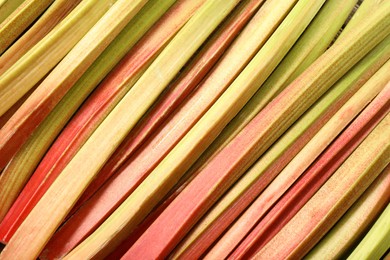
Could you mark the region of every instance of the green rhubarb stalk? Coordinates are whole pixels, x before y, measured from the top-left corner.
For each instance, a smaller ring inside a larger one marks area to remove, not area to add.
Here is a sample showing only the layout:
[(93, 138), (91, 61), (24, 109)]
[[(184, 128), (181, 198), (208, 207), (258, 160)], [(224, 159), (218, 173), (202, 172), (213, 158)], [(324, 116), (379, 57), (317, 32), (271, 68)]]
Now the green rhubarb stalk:
[(232, 121), (227, 126), (192, 168), (190, 172), (195, 172), (201, 165), (205, 165), (215, 154), (228, 144), (251, 119), (269, 102), (301, 73), (318, 57), (324, 52), (331, 42), (346, 19), (357, 0), (340, 1), (334, 0), (326, 2), (314, 20), (306, 30), (294, 47), (252, 98)]
[[(15, 200), (22, 189), (54, 140), (75, 112), (92, 91), (109, 72), (125, 55), (174, 2), (174, 0), (150, 0), (131, 23), (130, 22), (92, 65), (69, 92), (65, 96), (55, 108), (39, 126), (28, 140), (13, 158), (4, 170), (0, 179), (0, 192), (1, 196), (0, 217), (1, 221), (10, 207)], [(4, 234), (4, 225), (2, 224), (0, 228), (0, 234)], [(14, 228), (12, 225), (8, 224), (8, 228)], [(30, 193), (29, 200), (33, 197)], [(39, 190), (36, 186), (33, 190)]]
[[(2, 254), (22, 258), (32, 258), (37, 257), (40, 251), (60, 224), (83, 191), (95, 176), (104, 163), (119, 145), (126, 135), (134, 126), (172, 79), (217, 26), (239, 2), (239, 0), (208, 0), (195, 14), (178, 33), (146, 71), (133, 87), (109, 115), (80, 150), (56, 180), (31, 212), (12, 238)], [(95, 256), (109, 241), (100, 240), (78, 254), (82, 258), (89, 258), (86, 256)], [(25, 242), (29, 236), (31, 241)], [(78, 172), (84, 172), (80, 176)]]
[[(87, 0), (78, 5), (65, 19), (11, 67), (5, 73), (0, 76), (0, 116), (6, 111), (21, 97), (53, 68), (101, 17), (110, 7), (116, 0)], [(17, 19), (19, 22), (21, 19)]]
[[(60, 247), (64, 248), (78, 244), (83, 237), (90, 233), (126, 198), (153, 169), (158, 163), (173, 147), (217, 98), (241, 70), (250, 60), (256, 52), (264, 43), (278, 25), (295, 1), (273, 0), (264, 5), (260, 9), (221, 58), (207, 77), (187, 99), (183, 105), (178, 108), (176, 113), (167, 121), (153, 138), (147, 142), (122, 170), (114, 176), (76, 213), (59, 229), (46, 247), (47, 251), (54, 251)], [(227, 20), (218, 27), (218, 31), (224, 29), (232, 20), (235, 16), (241, 13), (240, 6), (232, 12)], [(187, 87), (187, 78), (179, 77), (171, 86)], [(261, 4), (257, 1), (242, 1), (241, 6), (249, 6)], [(278, 12), (269, 15), (272, 8), (279, 7)], [(116, 150), (114, 154), (122, 155), (126, 152)], [(205, 56), (199, 65), (204, 66)], [(67, 235), (76, 231), (77, 235), (71, 236)], [(64, 247), (62, 241), (68, 241)], [(103, 174), (102, 170), (97, 178)], [(200, 50), (197, 56), (204, 51)], [(230, 30), (224, 31), (223, 35)], [(210, 40), (216, 39), (212, 36)], [(77, 207), (82, 198), (80, 198)]]
[(388, 114), (374, 129), (358, 147), (338, 169), (332, 176), (313, 196), (301, 209), (254, 257), (260, 259), (269, 259), (302, 258), (342, 216), (348, 209), (370, 185), (390, 161), (390, 144), (388, 141), (390, 138), (390, 114)]
[(0, 24), (14, 11), (26, 0), (1, 0), (0, 3)]
[(349, 21), (346, 26), (342, 31), (339, 37), (340, 38), (341, 38), (348, 34), (352, 29), (360, 24), (365, 21), (366, 17), (371, 13), (374, 12), (380, 8), (381, 8), (382, 0), (364, 0), (360, 5), (357, 10)]
[[(2, 129), (3, 135), (0, 136), (0, 169), (16, 153), (31, 134), (54, 108), (62, 98), (104, 50), (115, 38), (126, 25), (137, 13), (148, 0), (138, 0), (129, 2), (120, 0), (115, 3), (93, 27), (61, 61), (45, 79), (31, 96), (19, 109)], [(98, 1), (100, 3), (106, 1)]]
[[(390, 166), (389, 164), (375, 181), (364, 193), (359, 199), (315, 247), (305, 257), (305, 259), (346, 259), (347, 253), (352, 251), (353, 246), (358, 243), (375, 220), (390, 202)], [(362, 257), (366, 259), (372, 259), (372, 257)]]
[[(155, 161), (161, 160), (151, 155), (164, 156), (184, 134), (192, 126), (194, 121), (204, 113), (211, 102), (216, 101), (212, 98), (205, 99), (205, 93), (217, 92), (214, 96), (220, 96), (218, 90), (223, 91), (231, 80), (241, 71), (242, 64), (247, 63), (256, 51), (260, 47), (267, 37), (260, 23), (267, 24), (265, 16), (258, 20), (260, 11), (251, 19), (253, 15), (260, 6), (265, 7), (260, 0), (244, 0), (239, 5), (219, 27), (197, 53), (185, 67), (178, 77), (169, 85), (169, 89), (162, 95), (153, 107), (137, 126), (129, 134), (114, 154), (104, 166), (97, 177), (84, 193), (78, 204), (88, 198), (113, 174), (127, 161), (136, 159), (130, 159), (138, 149), (142, 149), (142, 153), (137, 153), (137, 158), (142, 157), (143, 152), (150, 160), (144, 162), (150, 169)], [(152, 139), (157, 140), (164, 135), (164, 141), (159, 143), (158, 148), (154, 147)], [(232, 71), (224, 68), (223, 63), (231, 63)], [(246, 34), (252, 35), (250, 41), (244, 35)], [(171, 125), (175, 125), (174, 131), (163, 131), (167, 129), (173, 130)], [(213, 77), (222, 81), (212, 81)], [(185, 122), (180, 117), (186, 117)], [(152, 147), (153, 153), (147, 147)], [(158, 130), (158, 134), (151, 137)], [(202, 106), (198, 103), (201, 99)], [(264, 26), (269, 28), (273, 26)], [(245, 41), (239, 40), (245, 38)]]
[(4, 73), (8, 69), (15, 63), (30, 49), (38, 42), (48, 33), (59, 23), (63, 20), (74, 7), (79, 4), (81, 0), (56, 0), (32, 26), (28, 31), (23, 34), (17, 41), (10, 46), (6, 52), (1, 55), (0, 60), (0, 75)]
[[(386, 208), (382, 213), (373, 226), (354, 250), (351, 255), (347, 258), (348, 260), (361, 259), (380, 259), (386, 252), (389, 248), (390, 242), (390, 204), (388, 204)], [(387, 130), (389, 133), (389, 128)]]
[[(261, 195), (266, 197), (270, 194), (278, 193), (281, 194), (285, 192), (304, 171), (327, 146), (353, 119), (384, 87), (390, 80), (390, 75), (388, 72), (390, 69), (390, 62), (387, 62), (371, 79), (348, 100), (344, 106), (340, 108), (337, 112), (318, 132), (279, 174)], [(271, 201), (270, 199), (266, 201)]]
[[(389, 87), (380, 93), (348, 127), (327, 149), (310, 167), (304, 174), (277, 202), (264, 216), (255, 212), (262, 212), (261, 201), (264, 197), (260, 196), (251, 206), (251, 210), (256, 203), (257, 205), (252, 219), (247, 222), (254, 221), (258, 222), (256, 225), (229, 257), (234, 258), (243, 258), (248, 257), (268, 242), (299, 210), (346, 159), (364, 139), (371, 131), (386, 115), (390, 109), (387, 105), (390, 95), (390, 89)], [(246, 219), (239, 219), (237, 223), (241, 221)]]
[[(192, 252), (196, 253), (201, 249), (197, 248), (203, 244), (202, 238), (208, 238), (224, 231), (230, 224), (249, 204), (254, 199), (255, 199), (274, 176), (269, 177), (268, 174), (276, 175), (293, 157), (299, 150), (339, 108), (342, 104), (368, 80), (383, 64), (390, 56), (390, 37), (386, 37), (388, 38), (379, 45), (336, 84), (300, 118), (267, 151), (247, 172), (217, 203), (199, 223), (189, 232), (187, 236), (177, 248), (173, 257), (184, 256)], [(215, 253), (227, 254), (229, 244), (225, 241), (227, 243), (220, 243), (214, 248)], [(215, 222), (220, 218), (225, 219), (221, 230), (217, 231), (216, 225), (221, 225)], [(248, 197), (247, 201), (240, 201), (239, 197)], [(250, 231), (249, 225), (244, 226)], [(307, 136), (307, 132), (313, 133)], [(300, 144), (297, 148), (294, 144)], [(268, 177), (260, 177), (264, 175)]]
[[(390, 61), (368, 82), (341, 108), (294, 158), (260, 196), (267, 198), (265, 201), (271, 203), (276, 201), (278, 195), (282, 195), (311, 163), (342, 130), (382, 89), (386, 83), (390, 80), (390, 74), (386, 72), (390, 71)], [(170, 226), (173, 231), (168, 234), (174, 233), (176, 228), (180, 226), (183, 220), (188, 216), (194, 218), (195, 212), (186, 212), (181, 215), (185, 211), (184, 206), (178, 207), (181, 198), (183, 204), (190, 205), (194, 203), (198, 208), (201, 203), (197, 197), (188, 202), (190, 196), (190, 190), (200, 192), (200, 187), (195, 186), (195, 182), (204, 175), (211, 179), (208, 175), (213, 174), (214, 178), (219, 175), (219, 171), (229, 171), (224, 169), (221, 162), (216, 158), (223, 158), (220, 152), (213, 160), (210, 164), (206, 166), (199, 174), (182, 192), (159, 217), (153, 224), (141, 237), (128, 252), (129, 259), (135, 259), (141, 256), (146, 245), (152, 243), (158, 233), (160, 239), (164, 241), (169, 241), (169, 237), (161, 239), (168, 231)], [(209, 194), (213, 191), (221, 192), (221, 187), (216, 185), (208, 190), (202, 190), (201, 194)], [(152, 250), (148, 250), (147, 255), (153, 258), (157, 255), (148, 255), (155, 250), (158, 250), (159, 246), (155, 244)], [(207, 255), (208, 259), (222, 259), (227, 256), (213, 255), (211, 256)], [(230, 183), (236, 181), (233, 179), (222, 184), (224, 189), (228, 188)], [(234, 153), (231, 149), (230, 153), (226, 152), (226, 156), (230, 156)], [(245, 224), (255, 224), (248, 220)], [(235, 143), (235, 147), (240, 147), (241, 144)], [(208, 184), (203, 184), (202, 189), (208, 186)], [(230, 157), (230, 161), (239, 160)], [(239, 175), (239, 171), (235, 171), (235, 176)], [(203, 211), (208, 210), (203, 208), (197, 211)], [(172, 213), (181, 209), (180, 213)], [(208, 198), (208, 203), (214, 199)], [(233, 164), (229, 161), (229, 167)], [(203, 182), (207, 181), (205, 176)], [(221, 184), (222, 180), (217, 179)], [(227, 243), (220, 242), (222, 245)], [(225, 253), (230, 251), (223, 250)], [(213, 182), (209, 179), (209, 183)], [(188, 194), (187, 198), (184, 194)], [(168, 212), (172, 212), (170, 216)]]
[[(83, 243), (78, 248), (87, 248), (88, 243), (86, 241), (101, 240), (103, 236), (107, 235), (117, 229), (117, 226), (126, 225), (126, 228), (130, 230), (142, 220), (149, 211), (166, 193), (183, 173), (187, 169), (231, 118), (234, 116), (271, 72), (299, 36), (323, 3), (319, 1), (307, 3), (306, 1), (300, 1), (267, 42), (251, 62), (234, 82), (214, 104), (190, 131), (146, 179), (111, 216), (113, 219), (120, 218), (117, 222), (110, 226), (110, 217), (101, 227), (105, 232), (98, 230)], [(132, 208), (140, 208), (141, 210), (137, 212), (133, 211), (125, 216), (119, 214), (122, 210), (126, 211)], [(151, 253), (159, 254), (157, 246)]]
[[(45, 9), (55, 0), (26, 0), (9, 16), (0, 24), (0, 56), (19, 36), (23, 32), (39, 15), (45, 11)], [(15, 1), (11, 0), (9, 1)]]

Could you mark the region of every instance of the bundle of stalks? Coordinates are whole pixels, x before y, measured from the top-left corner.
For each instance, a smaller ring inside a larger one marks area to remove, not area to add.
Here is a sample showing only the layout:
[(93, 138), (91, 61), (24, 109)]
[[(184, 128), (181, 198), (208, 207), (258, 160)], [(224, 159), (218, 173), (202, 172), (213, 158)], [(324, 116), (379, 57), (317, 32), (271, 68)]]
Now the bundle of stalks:
[(47, 0), (0, 0), (0, 223), (1, 259), (295, 259), (308, 258), (386, 259), (390, 245), (389, 207), (390, 189), (390, 2), (373, 0), (133, 0)]

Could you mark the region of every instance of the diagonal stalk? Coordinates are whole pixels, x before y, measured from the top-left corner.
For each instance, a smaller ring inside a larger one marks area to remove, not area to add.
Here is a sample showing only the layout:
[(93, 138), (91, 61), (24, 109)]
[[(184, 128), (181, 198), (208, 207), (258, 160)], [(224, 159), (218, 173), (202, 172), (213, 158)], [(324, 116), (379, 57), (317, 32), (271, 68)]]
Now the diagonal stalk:
[(0, 0), (0, 24), (14, 11), (26, 0)]
[(388, 141), (390, 137), (390, 114), (388, 114), (376, 127), (321, 188), (302, 208), (254, 257), (255, 259), (272, 258), (300, 258), (304, 256), (341, 217), (348, 209), (370, 185), (390, 161), (390, 144)]
[(347, 212), (341, 219), (309, 253), (304, 259), (317, 259), (320, 257), (330, 259), (341, 258), (346, 259), (348, 252), (352, 251), (354, 245), (358, 243), (375, 220), (389, 203), (390, 201), (390, 165), (388, 165), (369, 188), (364, 193), (359, 199)]
[[(25, 183), (35, 170), (35, 174), (25, 188), (0, 226), (0, 237), (3, 241), (7, 242), (18, 227), (66, 164), (61, 165), (61, 160), (65, 155), (72, 143), (69, 135), (61, 144), (66, 145), (62, 151), (57, 145), (53, 145), (38, 168), (36, 168), (50, 146), (67, 122), (95, 87), (144, 34), (169, 7), (174, 1), (156, 0), (151, 0), (140, 12), (124, 29), (87, 71), (37, 129), (2, 173), (13, 179), (12, 184), (3, 184), (15, 194), (14, 196), (8, 193), (4, 200), (12, 202), (23, 187)], [(160, 47), (164, 46), (164, 41), (160, 41), (160, 37), (145, 37), (132, 51), (128, 56), (128, 62), (132, 64), (133, 70), (137, 72), (147, 65), (149, 60), (153, 58)], [(71, 136), (80, 131), (77, 127)], [(177, 32), (167, 30), (168, 35)], [(136, 65), (135, 60), (143, 60)], [(148, 49), (155, 49), (147, 53)], [(61, 141), (60, 136), (57, 142)], [(86, 122), (81, 122), (83, 126)]]
[[(65, 217), (88, 184), (92, 180), (108, 158), (115, 150), (126, 135), (134, 126), (180, 69), (206, 39), (208, 36), (239, 1), (235, 0), (208, 0), (185, 25), (151, 65), (128, 93), (124, 97), (71, 161), (61, 174), (51, 186), (16, 232), (3, 252), (3, 254), (17, 255), (21, 257), (36, 257)], [(107, 253), (101, 248), (108, 245), (108, 241), (99, 241), (94, 247), (90, 247), (81, 254), (83, 258), (101, 253)], [(35, 238), (27, 244), (26, 237)], [(177, 57), (178, 50), (181, 50), (181, 55)], [(76, 174), (83, 171), (83, 175)], [(125, 3), (121, 1), (116, 3)]]
[[(69, 238), (71, 232), (77, 240), (80, 235), (88, 234), (93, 230), (129, 195), (163, 158), (206, 110), (209, 104), (222, 92), (253, 56), (256, 51), (273, 31), (294, 1), (290, 1), (289, 5), (284, 0), (275, 1), (266, 8), (262, 7), (229, 48), (204, 81), (177, 111), (162, 127), (159, 132), (154, 135), (135, 155), (121, 171), (107, 182), (66, 224), (62, 226), (53, 239), (57, 245)], [(266, 11), (273, 6), (282, 6), (280, 14), (272, 16)], [(187, 84), (185, 77), (183, 83), (180, 79), (173, 84)], [(247, 4), (253, 1), (246, 1), (242, 4)], [(228, 70), (225, 66), (231, 66)], [(237, 9), (238, 15), (241, 10)], [(246, 38), (252, 36), (250, 40)], [(233, 17), (237, 14), (232, 13)]]
[[(312, 165), (294, 185), (288, 191), (287, 189), (294, 179), (288, 172), (288, 168), (294, 165), (294, 161), (302, 155), (314, 142), (320, 146), (322, 139), (326, 139), (327, 135), (322, 134), (327, 131), (332, 132), (335, 121), (342, 121), (346, 120), (351, 112), (357, 108), (359, 103), (369, 96), (369, 91), (383, 87), (389, 79), (384, 75), (390, 63), (388, 63), (369, 80), (325, 125), (297, 155), (263, 192), (234, 225), (227, 234), (234, 234), (234, 229), (240, 228), (244, 224), (254, 228), (231, 256), (233, 258), (244, 258), (248, 257), (270, 240), (294, 215), (310, 198), (364, 139), (371, 131), (383, 118), (389, 112), (388, 101), (390, 93), (390, 87), (387, 86), (362, 113), (321, 156), (316, 163)], [(265, 213), (275, 203), (278, 203), (269, 212)], [(298, 175), (301, 171), (297, 170), (296, 174)], [(283, 197), (277, 202), (276, 201), (283, 195)], [(225, 239), (220, 239), (221, 244)], [(310, 161), (310, 157), (306, 159)], [(259, 224), (255, 225), (259, 220)]]
[[(18, 8), (7, 17), (4, 21), (0, 22), (0, 55), (18, 38), (29, 25), (33, 23), (36, 18), (40, 16), (40, 14), (44, 12), (46, 8), (50, 6), (54, 0), (25, 0)], [(11, 0), (8, 2), (18, 2), (18, 0)], [(1, 12), (0, 16), (4, 15)], [(0, 11), (4, 11), (1, 8)]]
[(352, 253), (347, 259), (349, 260), (358, 259), (379, 259), (389, 250), (390, 240), (390, 205), (389, 203), (372, 227)]
[(12, 44), (6, 52), (1, 55), (0, 60), (0, 75), (4, 73), (7, 70), (14, 64), (30, 49), (42, 39), (46, 35), (59, 23), (82, 1), (80, 0), (56, 0), (43, 14), (16, 42)]

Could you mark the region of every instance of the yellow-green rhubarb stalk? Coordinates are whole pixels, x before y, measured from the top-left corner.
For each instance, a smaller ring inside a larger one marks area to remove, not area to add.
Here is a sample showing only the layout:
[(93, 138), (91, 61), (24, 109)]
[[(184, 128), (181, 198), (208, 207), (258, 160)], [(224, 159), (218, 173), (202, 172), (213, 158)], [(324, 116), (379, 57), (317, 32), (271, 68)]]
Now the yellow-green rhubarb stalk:
[(0, 56), (0, 75), (4, 73), (8, 69), (15, 63), (30, 49), (37, 43), (47, 34), (71, 12), (75, 7), (75, 6), (79, 4), (81, 0), (56, 0), (28, 30)]
[[(83, 146), (48, 190), (16, 232), (4, 250), (2, 254), (16, 256), (23, 258), (36, 258), (44, 246), (80, 196), (83, 191), (96, 175), (107, 159), (115, 150), (128, 133), (140, 119), (182, 67), (195, 52), (217, 26), (230, 12), (240, 0), (208, 0), (176, 35), (172, 40), (103, 122)], [(119, 243), (121, 239), (117, 237), (110, 237), (109, 241), (101, 240), (84, 250), (78, 252), (77, 258), (85, 258), (92, 257), (98, 254), (107, 254), (110, 250), (110, 242)], [(109, 10), (118, 6), (116, 10), (123, 9), (123, 3), (131, 4), (127, 1), (120, 1)], [(29, 236), (32, 241), (25, 242)], [(84, 172), (80, 176), (78, 172)]]
[[(17, 39), (30, 24), (34, 22), (35, 19), (41, 15), (45, 10), (55, 0), (25, 0), (22, 4), (5, 19), (0, 25), (0, 55)], [(18, 2), (18, 0), (10, 0), (7, 2)], [(4, 15), (1, 12), (0, 16)], [(4, 11), (1, 8), (0, 11)]]
[(359, 199), (314, 248), (304, 258), (314, 260), (319, 258), (334, 259), (336, 258), (341, 259), (347, 259), (348, 253), (352, 251), (354, 245), (358, 244), (358, 241), (362, 239), (369, 228), (379, 216), (380, 214), (390, 202), (390, 165), (388, 165), (382, 172), (375, 181), (364, 193)]

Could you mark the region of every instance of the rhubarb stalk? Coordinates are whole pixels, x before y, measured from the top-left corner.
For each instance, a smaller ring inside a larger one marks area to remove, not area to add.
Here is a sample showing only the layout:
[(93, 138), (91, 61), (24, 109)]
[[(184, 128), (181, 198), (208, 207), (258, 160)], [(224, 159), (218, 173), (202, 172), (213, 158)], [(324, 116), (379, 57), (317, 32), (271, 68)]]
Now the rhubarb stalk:
[(390, 138), (390, 115), (388, 114), (375, 128), (332, 176), (321, 188), (302, 208), (254, 257), (259, 259), (280, 258), (300, 258), (304, 256), (338, 220), (357, 199), (369, 186), (390, 161), (390, 144), (388, 141)]
[(379, 259), (388, 251), (390, 243), (390, 204), (388, 204), (386, 208), (372, 227), (352, 253), (347, 259), (351, 260), (354, 259)]
[[(188, 98), (189, 102), (185, 102), (184, 105), (179, 107), (179, 112), (174, 114), (165, 124), (160, 131), (153, 136), (153, 139), (146, 143), (121, 171), (107, 182), (70, 220), (61, 227), (59, 231), (53, 238), (53, 244), (62, 245), (62, 241), (67, 241), (71, 244), (90, 232), (107, 217), (139, 184), (153, 169), (172, 148), (206, 110), (216, 97), (210, 94), (216, 92), (216, 95), (223, 91), (239, 72), (241, 67), (245, 66), (255, 52), (273, 31), (293, 2), (286, 6), (286, 1), (273, 1), (273, 4), (269, 3), (268, 7), (263, 6), (243, 31), (229, 48), (226, 53), (215, 66), (208, 76), (197, 89), (194, 94)], [(267, 11), (272, 6), (280, 6), (284, 7), (281, 14), (274, 17), (269, 15)], [(187, 84), (185, 77), (183, 82), (180, 80), (174, 84)], [(262, 21), (266, 22), (264, 26), (258, 26)], [(236, 65), (229, 68), (231, 69), (226, 69), (226, 65)], [(246, 36), (252, 36), (251, 41), (247, 40)], [(242, 3), (246, 5), (252, 1), (246, 1)], [(238, 9), (236, 15), (241, 14)]]
[(233, 119), (192, 168), (190, 172), (194, 172), (202, 165), (208, 164), (206, 162), (230, 142), (249, 121), (268, 103), (301, 73), (319, 56), (324, 52), (329, 45), (355, 4), (357, 0), (350, 0), (341, 2), (336, 0), (334, 1), (327, 1), (313, 21), (301, 37), (281, 63), (234, 119)]
[(389, 164), (375, 181), (358, 200), (337, 223), (313, 249), (309, 254), (304, 257), (307, 259), (317, 259), (320, 257), (329, 259), (342, 258), (346, 259), (348, 255), (347, 254), (352, 251), (354, 245), (361, 240), (364, 235), (375, 220), (390, 202), (390, 166)]
[(46, 35), (59, 23), (66, 17), (71, 10), (80, 3), (81, 0), (58, 0), (53, 3), (33, 25), (17, 41), (10, 46), (6, 52), (1, 55), (0, 60), (0, 75), (2, 74), (14, 64), (30, 49)]
[[(22, 4), (3, 21), (0, 25), (0, 55), (11, 45), (13, 41), (19, 37), (23, 32), (40, 14), (44, 12), (47, 7), (51, 5), (54, 0), (25, 0)], [(18, 2), (18, 0), (11, 0), (8, 2)]]
[[(88, 184), (95, 176), (104, 163), (155, 100), (184, 64), (194, 53), (208, 36), (239, 1), (237, 0), (221, 1), (209, 0), (196, 13), (177, 34), (174, 38), (151, 65), (128, 93), (124, 97), (79, 151), (37, 204), (16, 232), (3, 252), (4, 256), (8, 254), (31, 258), (37, 256)], [(86, 250), (85, 255), (95, 255), (99, 253), (104, 253), (103, 247), (108, 245), (107, 241), (96, 241), (96, 247), (90, 247)], [(30, 242), (26, 243), (27, 236), (31, 238)], [(175, 55), (182, 49), (180, 56)], [(81, 171), (84, 175), (76, 175)], [(122, 4), (125, 2), (116, 2)]]
[[(353, 94), (387, 61), (390, 56), (390, 36), (384, 41), (379, 45), (334, 86), (328, 92), (288, 129), (278, 141), (272, 146), (267, 151), (247, 172), (224, 196), (194, 228), (189, 232), (187, 236), (177, 248), (174, 253), (173, 257), (188, 257), (191, 255), (196, 256), (208, 248), (221, 233), (241, 214), (269, 183), (329, 119), (349, 98)], [(214, 246), (213, 252), (217, 258), (225, 256), (235, 247), (234, 242), (238, 243), (240, 239), (222, 239), (218, 246)], [(239, 230), (243, 237), (250, 229), (250, 225), (245, 224)], [(259, 212), (254, 212), (254, 217), (259, 217)], [(235, 237), (239, 235), (236, 232)]]
[[(218, 29), (218, 30), (200, 51), (196, 55), (192, 60), (190, 64), (186, 65), (184, 72), (179, 75), (178, 79), (173, 82), (169, 87), (168, 91), (156, 102), (152, 109), (135, 128), (130, 133), (101, 170), (97, 178), (92, 182), (79, 200), (78, 204), (82, 203), (86, 200), (113, 174), (128, 160), (129, 160), (136, 150), (150, 138), (154, 132), (161, 131), (161, 126), (164, 122), (167, 126), (172, 124), (168, 119), (186, 99), (211, 69), (244, 26), (262, 2), (257, 0), (248, 0), (242, 2), (238, 7)], [(178, 130), (180, 122), (174, 122)], [(176, 132), (178, 138), (181, 135)], [(202, 88), (203, 86), (208, 83), (202, 83)], [(251, 36), (255, 39), (255, 34)], [(245, 48), (242, 44), (240, 48)], [(168, 138), (168, 133), (164, 135)], [(159, 147), (163, 147), (160, 142)]]
[[(174, 1), (153, 0), (146, 4), (132, 22), (128, 24), (124, 29), (95, 62), (43, 122), (11, 161), (2, 174), (12, 177), (12, 181), (5, 185), (17, 194), (22, 187), (15, 184), (28, 180), (48, 148), (73, 114), (94, 88), (114, 66), (168, 8)], [(82, 131), (75, 126), (68, 137), (61, 135), (47, 154), (42, 162), (36, 170), (31, 180), (27, 185), (0, 226), (0, 237), (2, 241), (7, 242), (23, 220), (73, 155), (69, 151), (78, 150), (68, 148), (74, 143), (70, 141), (73, 135)], [(127, 63), (132, 64), (133, 72), (143, 71), (150, 61), (164, 44), (164, 39), (169, 40), (169, 35), (173, 35), (182, 25), (173, 20), (171, 30), (163, 30), (163, 35), (158, 36), (158, 33), (149, 33), (127, 57)], [(112, 85), (102, 83), (100, 89), (105, 85), (106, 91), (113, 90)], [(16, 197), (8, 195), (5, 200), (12, 201)], [(186, 20), (186, 12), (181, 19), (183, 24)], [(143, 60), (139, 64), (135, 66), (135, 60)], [(104, 96), (109, 97), (108, 93), (103, 92)], [(88, 125), (84, 122), (80, 122), (82, 126)], [(121, 84), (117, 89), (124, 89)], [(148, 49), (155, 49), (151, 52), (147, 52)], [(164, 18), (159, 24), (164, 24)], [(130, 73), (130, 70), (125, 70), (125, 73)], [(157, 29), (162, 25), (156, 25)], [(153, 30), (160, 33), (160, 30)], [(99, 104), (104, 102), (96, 102)]]
[[(245, 258), (250, 256), (254, 252), (254, 248), (260, 248), (277, 233), (321, 186), (362, 141), (389, 111), (388, 102), (390, 92), (390, 88), (386, 87), (379, 95), (320, 157), (286, 193), (278, 203), (264, 216), (265, 212), (272, 206), (287, 188), (279, 184), (283, 183), (284, 179), (289, 180), (290, 176), (286, 176), (286, 171), (282, 171), (270, 185), (264, 191), (240, 218), (235, 223), (218, 243), (221, 244), (228, 241), (236, 236), (244, 226), (247, 232), (261, 219), (257, 225), (239, 246), (231, 256), (233, 258)], [(351, 103), (357, 104), (358, 95), (370, 88), (375, 88), (375, 84), (381, 83), (380, 81), (376, 83), (374, 81), (381, 77), (388, 68), (384, 67), (372, 78), (377, 78), (367, 82), (364, 87), (344, 105), (338, 112), (320, 131), (312, 140), (316, 139), (321, 133), (329, 128), (335, 120), (339, 119), (338, 115), (347, 115), (346, 111), (354, 109)], [(310, 142), (300, 151), (303, 151), (311, 145)], [(298, 153), (297, 158), (303, 153)], [(218, 244), (214, 247), (218, 250)], [(290, 164), (285, 169), (292, 165)], [(296, 159), (294, 158), (291, 163)]]

